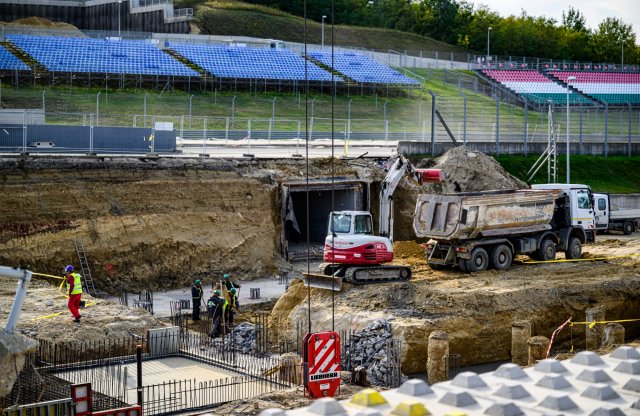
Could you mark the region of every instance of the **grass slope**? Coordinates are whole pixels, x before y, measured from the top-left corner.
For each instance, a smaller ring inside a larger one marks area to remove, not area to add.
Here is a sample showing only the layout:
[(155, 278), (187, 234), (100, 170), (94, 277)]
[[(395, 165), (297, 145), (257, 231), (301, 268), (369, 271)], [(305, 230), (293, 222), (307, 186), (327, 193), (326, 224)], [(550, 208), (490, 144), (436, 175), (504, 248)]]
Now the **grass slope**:
[[(201, 34), (235, 36), (244, 36), (288, 41), (301, 43), (305, 42), (305, 19), (270, 8), (234, 1), (212, 1), (200, 4), (196, 2), (183, 2), (196, 10), (196, 21), (201, 30)], [(335, 45), (380, 50), (394, 50), (400, 52), (435, 51), (468, 53), (466, 49), (422, 36), (393, 30), (352, 26), (335, 26)], [(306, 42), (314, 44), (322, 44), (322, 30), (321, 23), (307, 20)], [(332, 28), (325, 20), (325, 45), (330, 45), (332, 38)]]
[[(621, 156), (610, 156), (606, 158), (602, 156), (586, 156), (572, 155), (570, 160), (571, 182), (579, 184), (588, 184), (595, 192), (627, 193), (640, 192), (640, 156), (636, 155), (631, 157)], [(496, 159), (509, 173), (523, 180), (528, 178), (527, 172), (535, 162), (538, 156), (531, 156), (526, 158), (522, 156), (501, 156)], [(558, 159), (558, 173), (557, 182), (562, 183), (566, 182), (566, 158), (561, 155)], [(531, 183), (547, 183), (547, 173), (545, 164), (540, 170)]]

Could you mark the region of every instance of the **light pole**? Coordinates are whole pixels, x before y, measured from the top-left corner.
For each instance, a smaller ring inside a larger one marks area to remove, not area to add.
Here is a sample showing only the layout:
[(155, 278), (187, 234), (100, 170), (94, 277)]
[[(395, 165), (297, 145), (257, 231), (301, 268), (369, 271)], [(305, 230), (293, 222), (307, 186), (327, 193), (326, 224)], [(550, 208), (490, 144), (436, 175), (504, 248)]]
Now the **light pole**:
[(492, 27), (488, 27), (487, 32), (487, 66), (489, 62), (490, 50), (490, 32), (492, 29)]
[[(625, 66), (624, 65), (624, 40), (622, 40), (621, 51), (621, 67)], [(622, 67), (621, 69), (623, 69)]]
[(121, 26), (120, 22), (121, 8), (122, 0), (118, 0), (118, 36), (120, 39), (121, 35)]
[(322, 49), (324, 49), (324, 22), (327, 16), (325, 15), (323, 15), (322, 18), (322, 36), (321, 34), (322, 41), (321, 39), (322, 45)]
[(569, 134), (570, 126), (570, 117), (569, 94), (569, 86), (570, 82), (576, 80), (576, 76), (569, 76), (567, 79), (566, 99), (566, 103), (567, 107), (566, 110), (567, 114), (566, 129), (566, 160), (567, 158), (566, 165), (566, 183), (569, 184), (570, 182), (570, 132)]

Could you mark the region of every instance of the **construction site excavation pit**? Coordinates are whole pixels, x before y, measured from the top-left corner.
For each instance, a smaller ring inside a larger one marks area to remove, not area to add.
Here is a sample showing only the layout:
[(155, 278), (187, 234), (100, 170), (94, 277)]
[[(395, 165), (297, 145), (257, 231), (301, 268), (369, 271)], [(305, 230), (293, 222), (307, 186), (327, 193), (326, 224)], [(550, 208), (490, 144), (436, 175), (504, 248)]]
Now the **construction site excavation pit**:
[[(463, 273), (457, 269), (431, 270), (418, 240), (411, 226), (418, 194), (430, 192), (454, 193), (499, 189), (520, 189), (527, 185), (503, 171), (493, 158), (460, 145), (434, 160), (412, 161), (416, 167), (442, 168), (445, 181), (422, 185), (403, 179), (394, 193), (394, 263), (411, 267), (413, 277), (407, 282), (360, 285), (343, 283), (341, 292), (306, 287), (301, 281), (302, 273), (322, 262), (322, 246), (326, 235), (328, 213), (333, 210), (370, 210), (377, 231), (380, 187), (390, 161), (373, 159), (309, 161), (309, 187), (306, 180), (306, 161), (290, 160), (145, 159), (109, 158), (26, 158), (0, 161), (3, 174), (0, 189), (6, 200), (0, 207), (0, 264), (26, 267), (38, 273), (59, 275), (61, 268), (78, 260), (73, 241), (82, 240), (97, 289), (116, 298), (123, 287), (127, 292), (154, 291), (154, 309), (167, 317), (165, 301), (191, 298), (188, 289), (195, 279), (204, 279), (207, 293), (225, 272), (241, 283), (241, 313), (263, 309), (248, 303), (249, 288), (260, 288), (264, 299), (278, 300), (268, 306), (261, 349), (270, 354), (299, 350), (300, 332), (329, 330), (358, 335), (384, 322), (399, 351), (402, 374), (426, 372), (429, 335), (437, 330), (447, 333), (449, 354), (459, 356), (460, 367), (512, 360), (512, 333), (514, 322), (528, 322), (532, 334), (548, 337), (570, 317), (578, 324), (566, 326), (554, 339), (552, 354), (586, 349), (586, 315), (592, 308), (603, 307), (606, 321), (624, 320), (625, 340), (637, 338), (640, 331), (640, 257), (640, 235), (598, 235), (596, 243), (583, 246), (583, 259), (606, 259), (594, 261), (531, 263), (528, 257), (517, 257), (509, 270)], [(72, 323), (57, 287), (59, 281), (38, 279), (30, 290), (17, 329), (35, 339), (58, 343), (120, 338), (175, 324), (140, 309), (133, 309), (99, 297), (84, 312), (80, 326)], [(5, 319), (16, 289), (10, 285), (1, 285), (0, 317)], [(177, 372), (179, 367), (197, 365), (194, 357), (183, 357), (180, 364), (163, 363)], [(187, 316), (187, 334), (196, 329)], [(277, 372), (277, 363), (259, 373)], [(136, 372), (127, 369), (130, 387)], [(239, 313), (238, 323), (250, 320)], [(265, 288), (276, 286), (274, 293)]]

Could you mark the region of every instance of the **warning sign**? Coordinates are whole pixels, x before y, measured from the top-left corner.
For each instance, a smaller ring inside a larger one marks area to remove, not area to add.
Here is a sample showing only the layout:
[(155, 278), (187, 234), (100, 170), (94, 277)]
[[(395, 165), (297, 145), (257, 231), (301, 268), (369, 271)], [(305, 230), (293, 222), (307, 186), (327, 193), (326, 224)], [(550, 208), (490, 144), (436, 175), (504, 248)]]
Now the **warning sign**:
[(314, 334), (310, 333), (305, 336), (304, 341), (303, 356), (304, 376), (305, 394), (312, 398), (328, 397), (332, 397), (338, 389), (340, 384), (340, 339), (338, 333), (333, 331), (328, 331)]

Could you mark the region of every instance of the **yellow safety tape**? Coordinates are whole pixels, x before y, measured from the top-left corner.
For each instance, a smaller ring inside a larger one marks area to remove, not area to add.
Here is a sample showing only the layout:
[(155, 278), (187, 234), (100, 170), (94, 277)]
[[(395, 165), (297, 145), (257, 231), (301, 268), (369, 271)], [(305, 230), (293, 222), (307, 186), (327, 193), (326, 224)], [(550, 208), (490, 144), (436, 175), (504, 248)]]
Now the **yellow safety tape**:
[(640, 256), (640, 254), (630, 254), (623, 256), (599, 257), (591, 258), (569, 259), (565, 259), (553, 260), (541, 261), (529, 260), (521, 262), (524, 264), (530, 264), (553, 263), (571, 262), (592, 261), (600, 261), (613, 259), (626, 258), (631, 257)]
[(576, 325), (588, 325), (590, 329), (591, 328), (595, 327), (595, 325), (599, 324), (614, 323), (629, 322), (640, 321), (640, 319), (625, 319), (621, 320), (603, 321), (580, 322), (571, 322), (570, 324), (571, 326)]
[(62, 276), (51, 275), (47, 274), (39, 273), (32, 272), (32, 275), (37, 276), (52, 277), (50, 278), (60, 279), (64, 280), (66, 278)]

